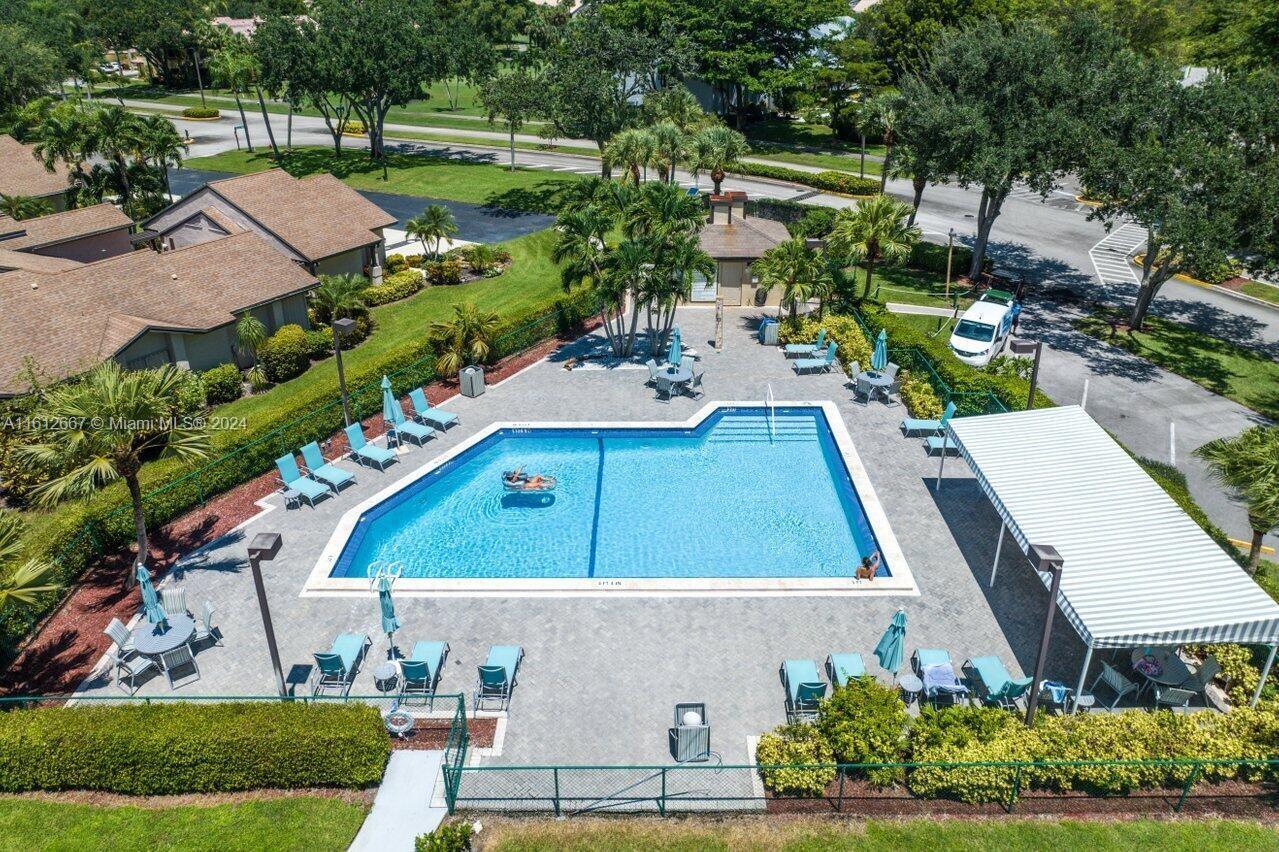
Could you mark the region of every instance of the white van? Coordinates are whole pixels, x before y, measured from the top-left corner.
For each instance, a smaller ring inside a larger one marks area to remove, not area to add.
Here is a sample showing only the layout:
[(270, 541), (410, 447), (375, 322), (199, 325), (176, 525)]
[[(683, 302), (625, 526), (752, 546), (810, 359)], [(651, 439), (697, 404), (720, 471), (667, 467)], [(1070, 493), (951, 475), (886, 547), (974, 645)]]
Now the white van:
[(1011, 334), (1012, 327), (1021, 309), (1021, 305), (1010, 293), (1000, 290), (989, 290), (961, 316), (950, 338), (950, 345), (953, 352), (962, 362), (977, 367), (985, 366), (1004, 349)]

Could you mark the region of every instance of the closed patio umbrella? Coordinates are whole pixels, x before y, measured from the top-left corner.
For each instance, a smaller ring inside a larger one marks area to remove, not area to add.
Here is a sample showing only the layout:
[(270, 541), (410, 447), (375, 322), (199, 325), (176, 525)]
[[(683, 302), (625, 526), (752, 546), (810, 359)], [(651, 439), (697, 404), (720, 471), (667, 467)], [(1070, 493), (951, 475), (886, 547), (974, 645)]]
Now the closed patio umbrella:
[(403, 421), (405, 416), (402, 409), (398, 404), (393, 392), (391, 383), (388, 376), (384, 375), (381, 385), (382, 391), (382, 413), (388, 429), (393, 429)]
[(678, 367), (681, 362), (681, 344), (680, 331), (677, 325), (673, 330), (671, 337), (670, 347), (667, 360), (672, 365)]
[(149, 571), (144, 564), (138, 564), (136, 574), (142, 598), (145, 616), (150, 624), (163, 625), (167, 624), (167, 615), (160, 602), (156, 591), (152, 583)]
[(891, 623), (875, 647), (874, 653), (883, 669), (892, 673), (895, 677), (902, 662), (904, 651), (904, 642), (907, 620), (904, 610), (899, 609), (893, 617)]
[(395, 653), (393, 638), (394, 632), (399, 629), (400, 624), (396, 615), (392, 595), (392, 588), (393, 578), (384, 573), (378, 580), (378, 593), (380, 609), (382, 630), (388, 635), (388, 641), (390, 648), (389, 654), (394, 659)]
[(876, 339), (875, 346), (872, 354), (871, 365), (873, 370), (879, 371), (886, 368), (889, 360), (888, 356), (887, 337), (886, 330), (881, 329)]

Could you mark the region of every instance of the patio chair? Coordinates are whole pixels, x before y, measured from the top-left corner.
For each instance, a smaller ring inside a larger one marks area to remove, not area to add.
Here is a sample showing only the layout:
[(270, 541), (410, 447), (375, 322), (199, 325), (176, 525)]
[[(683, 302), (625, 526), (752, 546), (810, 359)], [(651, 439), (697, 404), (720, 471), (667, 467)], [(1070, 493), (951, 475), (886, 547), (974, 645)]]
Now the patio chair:
[(979, 696), (983, 702), (1011, 709), (1015, 708), (1017, 700), (1027, 694), (1033, 683), (1033, 677), (1012, 678), (1001, 660), (994, 655), (968, 659), (963, 668), (969, 669), (975, 673), (982, 686), (982, 692)]
[(817, 716), (821, 699), (825, 696), (827, 686), (821, 679), (815, 663), (811, 660), (792, 660), (784, 660), (781, 669), (781, 673), (786, 693), (786, 712), (788, 721), (811, 719)]
[(1138, 692), (1138, 686), (1103, 660), (1101, 661), (1102, 669), (1089, 691), (1096, 696), (1098, 684), (1106, 684), (1115, 694), (1115, 700), (1106, 706), (1111, 710), (1127, 695)]
[(1181, 684), (1180, 688), (1190, 690), (1198, 694), (1202, 694), (1206, 706), (1207, 704), (1206, 688), (1221, 671), (1221, 666), (1213, 655), (1209, 655), (1195, 671), (1191, 678)]
[(656, 390), (657, 398), (669, 402), (675, 392), (675, 384), (667, 377), (663, 375), (659, 375), (656, 380)]
[(313, 654), (317, 667), (313, 679), (312, 694), (317, 695), (330, 688), (336, 688), (344, 697), (348, 694), (361, 661), (372, 644), (371, 639), (365, 634), (345, 633), (340, 635), (333, 641), (329, 652)]
[(912, 669), (916, 675), (922, 676), (922, 671), (925, 667), (952, 663), (951, 657), (948, 651), (944, 649), (935, 649), (917, 648), (911, 658)]
[(653, 357), (644, 362), (649, 371), (649, 377), (645, 384), (651, 387), (655, 386), (660, 368), (657, 361)]
[(704, 396), (703, 381), (704, 371), (695, 371), (693, 377), (687, 384), (690, 396), (696, 400)]
[(308, 502), (314, 508), (316, 500), (331, 494), (329, 487), (302, 475), (298, 467), (295, 457), (291, 453), (276, 459), (276, 464), (281, 482), (286, 491), (292, 491)]
[(376, 464), (380, 470), (384, 470), (386, 465), (398, 459), (394, 451), (368, 443), (363, 432), (362, 425), (358, 422), (344, 428), (351, 448), (351, 456), (360, 463)]
[(832, 653), (826, 658), (825, 667), (832, 684), (843, 686), (855, 679), (865, 676), (866, 672), (861, 655), (857, 653)]
[(416, 419), (441, 431), (445, 431), (460, 422), (458, 415), (431, 406), (427, 400), (422, 388), (415, 388), (409, 392), (410, 401), (414, 408)]
[(815, 342), (811, 343), (798, 343), (786, 344), (783, 348), (786, 357), (814, 357), (825, 347), (826, 329), (819, 330), (819, 334)]
[(414, 646), (410, 655), (406, 658), (400, 661), (401, 679), (399, 694), (400, 701), (404, 702), (410, 697), (420, 697), (432, 700), (446, 659), (449, 652), (449, 646), (446, 642), (432, 641), (419, 641)]
[[(161, 664), (171, 690), (200, 679), (200, 672), (189, 644), (185, 644), (161, 654)], [(191, 669), (186, 679), (178, 678), (181, 682), (175, 682), (175, 670)]]
[(1166, 707), (1170, 709), (1188, 708), (1191, 700), (1195, 697), (1196, 693), (1188, 689), (1173, 687), (1168, 687), (1155, 684), (1155, 709)]
[(399, 408), (402, 417), (401, 421), (393, 426), (398, 439), (400, 435), (408, 437), (420, 446), (437, 434), (435, 429), (428, 425), (409, 419), (405, 416), (399, 400), (393, 400), (393, 404)]
[(355, 474), (334, 465), (326, 461), (317, 442), (311, 442), (301, 448), (302, 457), (310, 475), (314, 479), (330, 486), (335, 493), (339, 492), (342, 486), (356, 481)]
[(800, 359), (794, 363), (794, 369), (797, 374), (814, 371), (823, 372), (829, 372), (835, 361), (837, 344), (834, 340), (828, 344), (825, 355), (821, 357), (808, 358)]
[(205, 601), (203, 605), (200, 618), (196, 626), (196, 630), (191, 641), (194, 645), (205, 641), (212, 640), (213, 645), (222, 646), (222, 638), (220, 629), (214, 626), (212, 622), (214, 608), (210, 601)]
[(476, 710), (484, 709), (485, 702), (498, 702), (499, 710), (508, 710), (519, 665), (525, 653), (519, 645), (491, 646), (485, 666), (479, 666), (474, 699), (474, 706)]
[(138, 679), (148, 672), (153, 672), (157, 670), (157, 666), (153, 660), (147, 657), (138, 656), (128, 659), (122, 657), (117, 653), (108, 651), (108, 658), (114, 669), (114, 676), (118, 685), (132, 697), (139, 689)]
[(181, 587), (164, 588), (160, 591), (162, 607), (166, 613), (171, 615), (182, 614), (190, 614), (187, 606), (185, 588)]
[(927, 419), (907, 418), (902, 421), (900, 427), (905, 435), (909, 435), (913, 433), (924, 433), (930, 435), (937, 435), (944, 428), (957, 409), (953, 401), (947, 404), (940, 419)]
[(128, 659), (136, 655), (134, 647), (132, 634), (118, 618), (113, 617), (103, 632), (117, 645), (119, 658)]

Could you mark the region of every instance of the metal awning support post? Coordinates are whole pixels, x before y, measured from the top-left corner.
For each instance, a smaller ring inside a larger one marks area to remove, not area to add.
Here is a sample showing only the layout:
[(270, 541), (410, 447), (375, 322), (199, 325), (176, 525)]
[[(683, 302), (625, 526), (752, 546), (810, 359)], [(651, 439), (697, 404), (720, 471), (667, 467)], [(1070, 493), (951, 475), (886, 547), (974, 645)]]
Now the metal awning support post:
[(1251, 701), (1250, 706), (1255, 708), (1261, 696), (1263, 689), (1276, 656), (1276, 651), (1279, 650), (1279, 646), (1275, 645), (1271, 645), (1266, 662), (1262, 669), (1260, 679)]
[(944, 468), (944, 464), (947, 452), (948, 446), (949, 429), (943, 429), (943, 443), (941, 453), (941, 458), (935, 491), (935, 493), (939, 493), (942, 485), (942, 475)]
[(998, 566), (1000, 561), (1002, 549), (1002, 543), (1005, 537), (1007, 527), (1007, 523), (1001, 517), (1001, 528), (997, 540), (997, 544), (989, 584), (992, 588), (995, 581)]
[(1071, 710), (1072, 714), (1077, 711), (1078, 701), (1081, 696), (1082, 698), (1086, 678), (1093, 654), (1094, 648), (1090, 643), (1087, 648), (1084, 660), (1074, 694), (1075, 700)]

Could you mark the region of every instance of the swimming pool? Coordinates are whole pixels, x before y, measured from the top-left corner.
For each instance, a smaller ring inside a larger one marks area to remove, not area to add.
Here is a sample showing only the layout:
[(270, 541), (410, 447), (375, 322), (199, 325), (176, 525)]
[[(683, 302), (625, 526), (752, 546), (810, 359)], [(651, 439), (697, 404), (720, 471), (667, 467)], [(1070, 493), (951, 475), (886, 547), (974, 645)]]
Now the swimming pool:
[[(841, 421), (837, 426), (848, 446), (842, 449), (823, 405), (713, 406), (691, 424), (589, 426), (542, 425), (494, 427), (426, 470), (348, 513), (316, 570), (331, 581), (361, 581), (377, 563), (398, 562), (405, 581), (421, 580), (438, 588), (470, 583), (489, 590), (557, 586), (566, 588), (619, 588), (656, 580), (659, 587), (682, 583), (818, 581), (850, 585), (863, 556), (880, 553), (877, 581), (889, 581), (905, 567), (894, 539), (887, 548), (867, 514), (865, 476), (858, 461), (847, 464), (851, 446)], [(502, 473), (518, 467), (557, 478), (555, 491), (539, 494), (508, 493), (502, 486)], [(876, 499), (873, 514), (886, 527)]]

